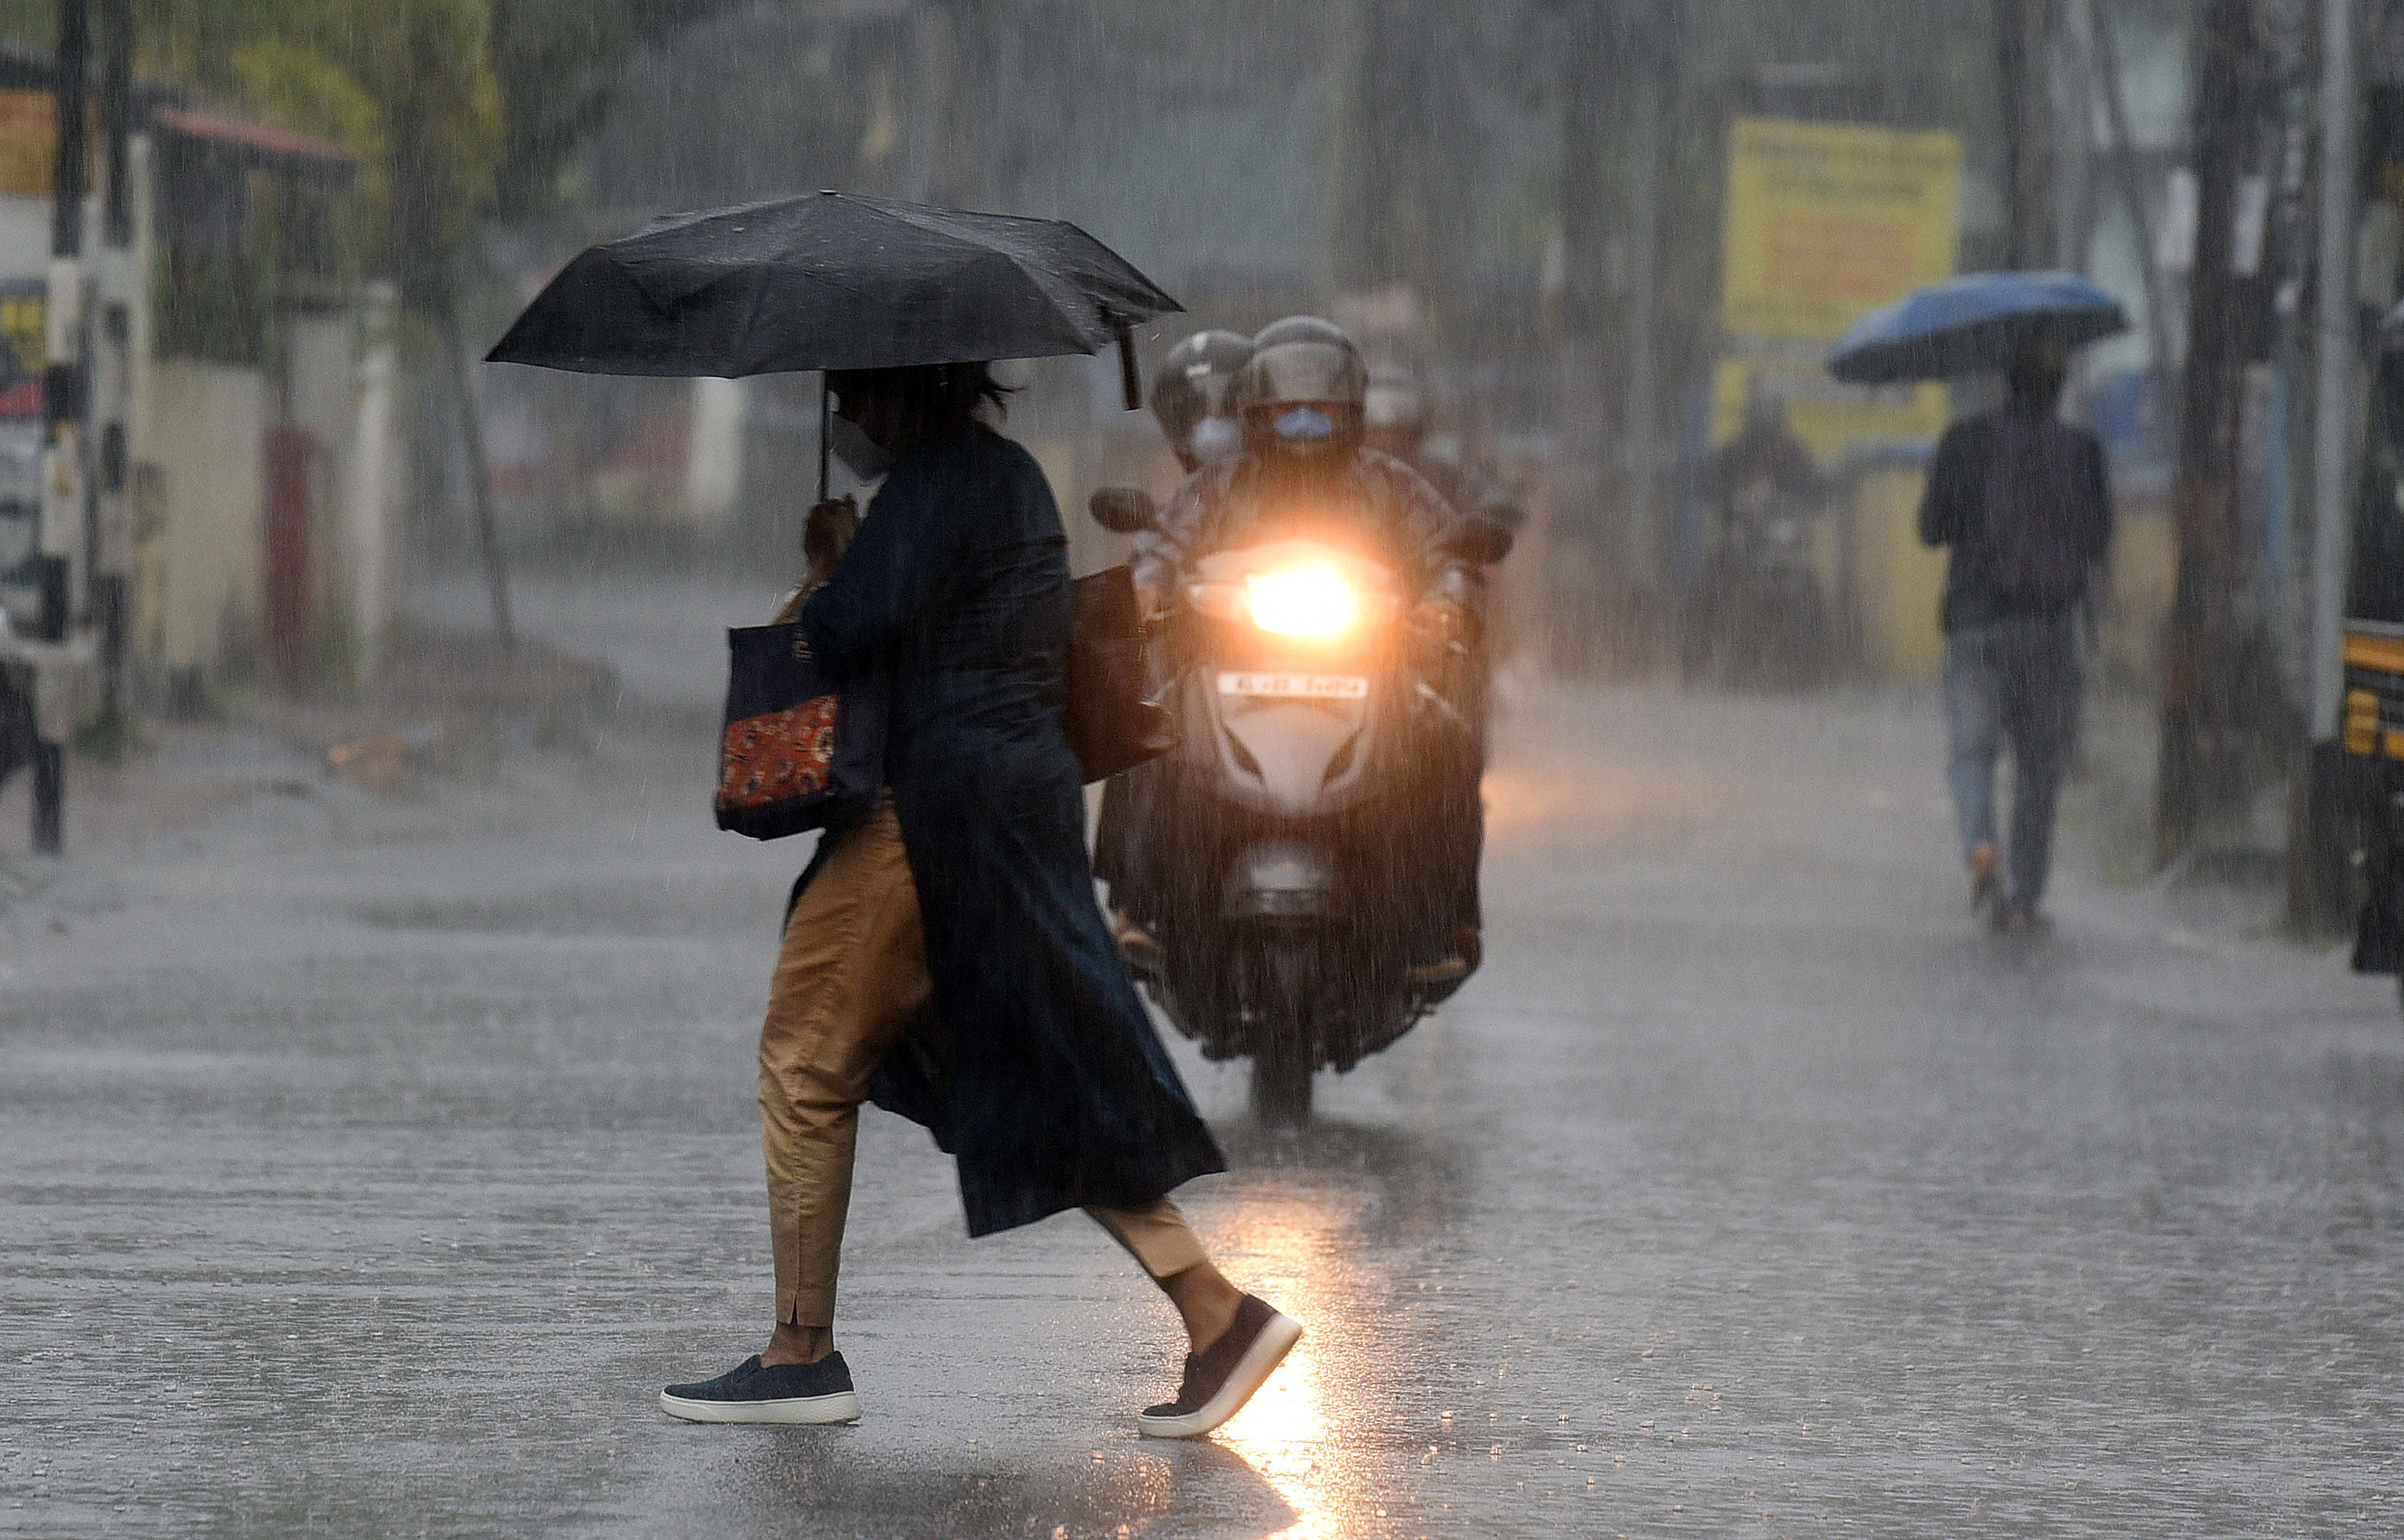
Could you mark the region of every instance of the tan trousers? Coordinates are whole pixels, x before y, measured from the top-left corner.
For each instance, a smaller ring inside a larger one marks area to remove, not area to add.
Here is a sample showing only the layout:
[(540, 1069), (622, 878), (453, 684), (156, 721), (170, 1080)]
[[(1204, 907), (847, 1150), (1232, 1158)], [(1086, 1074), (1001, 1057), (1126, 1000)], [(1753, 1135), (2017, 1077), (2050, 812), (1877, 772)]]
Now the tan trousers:
[[(873, 1072), (931, 992), (915, 890), (889, 795), (868, 819), (847, 831), (804, 893), (788, 924), (776, 969), (761, 1041), (760, 1095), (779, 1323), (832, 1327), (841, 1248), (851, 1189), (859, 1113)], [(1207, 1261), (1207, 1254), (1173, 1203), (1165, 1197), (1141, 1210), (1085, 1210), (1157, 1280)]]

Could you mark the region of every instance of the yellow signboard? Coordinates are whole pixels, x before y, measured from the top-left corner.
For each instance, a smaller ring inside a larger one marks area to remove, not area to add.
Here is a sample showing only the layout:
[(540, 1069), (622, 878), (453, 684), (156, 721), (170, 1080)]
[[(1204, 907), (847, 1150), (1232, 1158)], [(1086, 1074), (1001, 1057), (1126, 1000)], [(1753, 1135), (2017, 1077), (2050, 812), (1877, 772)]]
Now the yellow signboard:
[(1838, 385), (1818, 367), (1818, 355), (1864, 312), (1953, 273), (1962, 150), (1958, 136), (1944, 131), (1903, 131), (1855, 125), (1748, 118), (1732, 122), (1725, 231), (1722, 319), (1728, 344), (1714, 378), (1714, 439), (1728, 437), (1740, 421), (1746, 395), (1757, 378), (1786, 404), (1796, 436), (1824, 464), (1859, 441), (1934, 437), (1945, 425), (1944, 392), (1934, 385), (1871, 391)]
[(1818, 554), (1852, 604), (1868, 657), (1891, 675), (1926, 678), (1936, 671), (1937, 632), (1930, 623), (1944, 561), (1916, 539), (1917, 475), (1908, 469), (1880, 470), (1877, 447), (1932, 441), (1946, 427), (1946, 391), (1935, 383), (1868, 388), (1839, 384), (1821, 364), (1831, 343), (1864, 313), (1953, 273), (1962, 150), (1951, 133), (1743, 118), (1731, 123), (1723, 259), (1723, 352), (1713, 375), (1713, 440), (1723, 442), (1737, 431), (1756, 391), (1782, 404), (1790, 431), (1825, 471), (1848, 468), (1854, 487), (1841, 539), (1832, 525), (1822, 526)]
[(1962, 153), (1958, 136), (1943, 131), (1909, 131), (1766, 119), (1739, 119), (1731, 124), (1724, 249), (1723, 324), (1732, 334), (1774, 339), (1832, 340), (1865, 311), (1953, 272)]

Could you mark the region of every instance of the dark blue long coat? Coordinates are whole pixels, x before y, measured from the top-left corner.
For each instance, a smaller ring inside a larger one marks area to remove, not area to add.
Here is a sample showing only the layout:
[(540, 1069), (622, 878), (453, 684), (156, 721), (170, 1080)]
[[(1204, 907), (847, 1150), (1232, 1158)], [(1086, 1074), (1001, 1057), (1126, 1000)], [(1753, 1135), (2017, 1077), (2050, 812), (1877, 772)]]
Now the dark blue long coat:
[(1138, 998), (1097, 905), (1083, 836), (1083, 774), (1064, 735), (1065, 660), (1073, 623), (1066, 537), (1042, 471), (1022, 448), (980, 425), (899, 456), (832, 581), (807, 602), (800, 619), (813, 649), (837, 669), (887, 663), (894, 684), (886, 766), (920, 903), (939, 1031), (891, 1055), (872, 1087), (875, 1100), (925, 1125), (956, 1157), (970, 1234), (985, 1235), (1084, 1204), (1137, 1208), (1223, 1164)]

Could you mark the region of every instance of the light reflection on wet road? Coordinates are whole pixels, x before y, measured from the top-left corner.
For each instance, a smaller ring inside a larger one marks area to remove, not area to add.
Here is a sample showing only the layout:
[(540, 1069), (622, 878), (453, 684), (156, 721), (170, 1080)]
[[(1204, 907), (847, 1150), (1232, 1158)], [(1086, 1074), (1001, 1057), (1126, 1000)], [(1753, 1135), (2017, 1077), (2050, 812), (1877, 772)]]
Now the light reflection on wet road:
[(1238, 1073), (1183, 1057), (1237, 1169), (1181, 1195), (1234, 1276), (1300, 1315), (1310, 1333), (1265, 1395), (1213, 1443), (1161, 1448), (1132, 1436), (1130, 1414), (1174, 1383), (1172, 1317), (1100, 1234), (1074, 1216), (971, 1246), (943, 1163), (915, 1128), (869, 1118), (839, 1329), (870, 1415), (844, 1431), (692, 1429), (658, 1416), (655, 1387), (753, 1351), (766, 1302), (750, 1057), (776, 899), (799, 855), (709, 833), (690, 754), (613, 740), (599, 765), (532, 761), (510, 785), (385, 804), (335, 787), (261, 801), (114, 871), (78, 871), (0, 919), (0, 1322), (12, 1405), (0, 1449), (0, 1533), (1149, 1535), (2394, 1533), (2404, 1519), (2396, 1443), (2404, 1356), (2404, 1042), (2388, 988), (2347, 976), (2338, 957), (2187, 927), (2157, 898), (2066, 882), (2053, 944), (2012, 952), (1968, 934), (1936, 804), (1932, 713), (1880, 698), (1762, 703), (1562, 691), (1518, 718), (1495, 778), (1489, 966), (1452, 1010), (1321, 1095), (1321, 1118), (1299, 1136), (1249, 1127)]

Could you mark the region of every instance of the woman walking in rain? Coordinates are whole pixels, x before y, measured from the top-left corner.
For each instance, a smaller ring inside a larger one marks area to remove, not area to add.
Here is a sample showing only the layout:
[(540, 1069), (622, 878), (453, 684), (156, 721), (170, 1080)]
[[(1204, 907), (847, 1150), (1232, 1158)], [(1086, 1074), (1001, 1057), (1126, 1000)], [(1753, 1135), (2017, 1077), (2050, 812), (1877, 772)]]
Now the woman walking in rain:
[(1064, 531), (1055, 501), (1033, 458), (975, 417), (1001, 394), (982, 363), (834, 374), (842, 435), (890, 469), (848, 552), (831, 562), (828, 509), (813, 511), (814, 582), (799, 621), (818, 657), (844, 669), (884, 663), (892, 680), (886, 794), (872, 815), (826, 836), (797, 889), (771, 987), (761, 1048), (761, 1091), (776, 1284), (776, 1321), (766, 1350), (717, 1379), (665, 1389), (663, 1409), (693, 1421), (815, 1423), (854, 1421), (860, 1406), (832, 1331), (860, 1103), (870, 1097), (924, 1125), (956, 1159), (970, 1235), (983, 1236), (1082, 1207), (1133, 1255), (1180, 1311), (1191, 1343), (1178, 1396), (1138, 1417), (1144, 1435), (1195, 1437), (1234, 1416), (1300, 1337), (1302, 1327), (1222, 1276), (1167, 1194), (1224, 1165), (1139, 1001), (1096, 904), (1083, 839), (1082, 777), (1062, 721), (1072, 605)]

